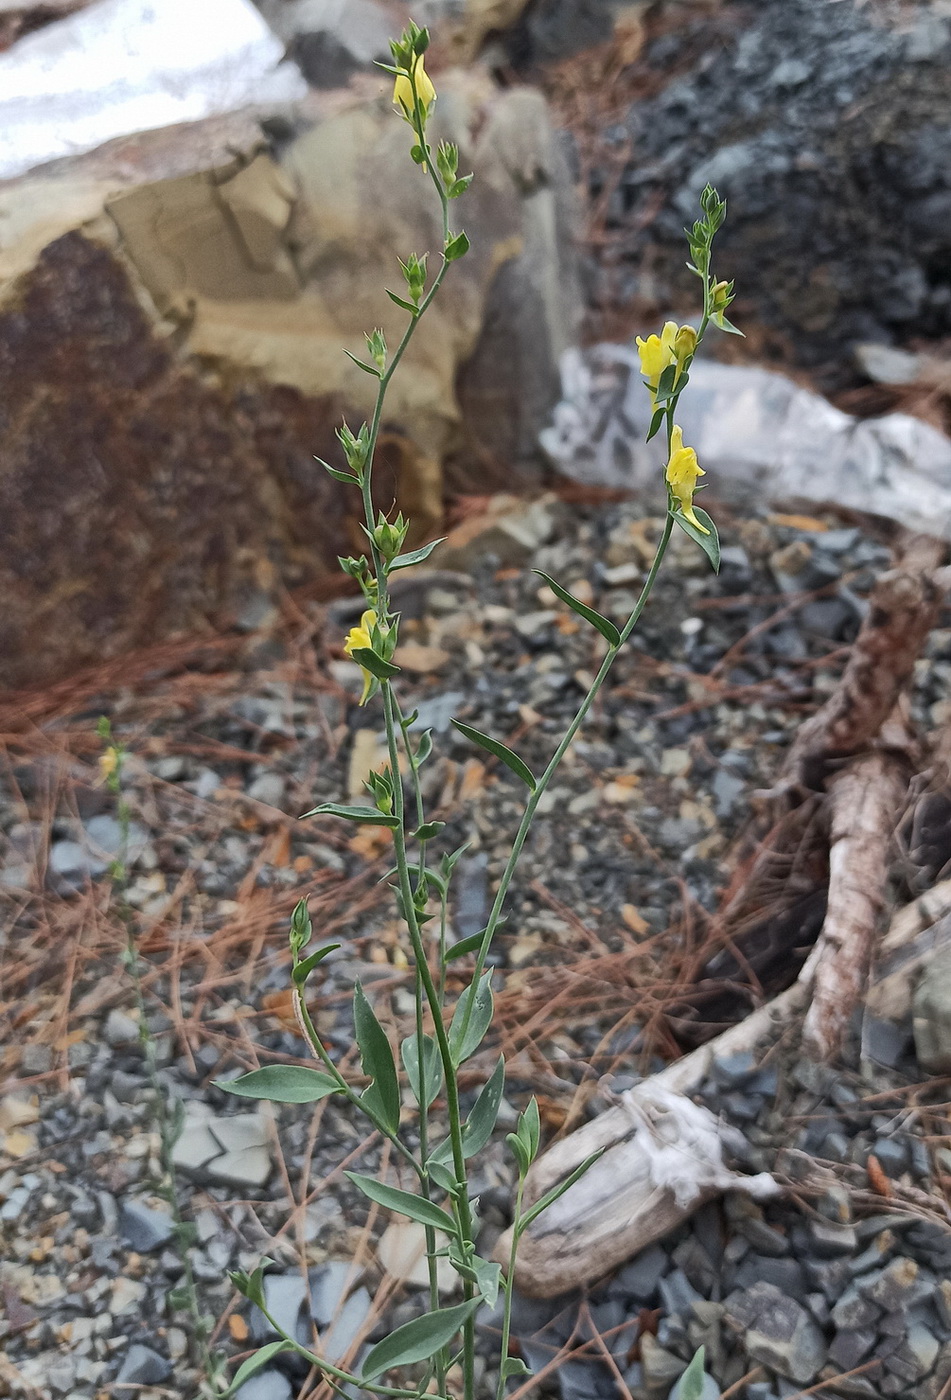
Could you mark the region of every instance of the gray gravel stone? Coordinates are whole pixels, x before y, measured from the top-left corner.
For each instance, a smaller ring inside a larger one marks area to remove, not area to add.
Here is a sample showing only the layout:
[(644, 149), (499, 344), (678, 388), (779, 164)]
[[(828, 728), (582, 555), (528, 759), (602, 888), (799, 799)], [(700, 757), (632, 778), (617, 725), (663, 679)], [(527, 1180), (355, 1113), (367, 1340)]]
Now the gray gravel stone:
[(916, 1052), (920, 1066), (928, 1073), (939, 1075), (951, 1072), (951, 949), (945, 949), (938, 953), (926, 964), (915, 992), (913, 1002), (913, 1026)]
[(632, 1296), (639, 1301), (645, 1303), (651, 1300), (669, 1261), (666, 1252), (658, 1245), (654, 1245), (638, 1255), (620, 1271), (612, 1287), (612, 1291)]
[(826, 1360), (826, 1345), (821, 1331), (803, 1306), (771, 1284), (760, 1283), (738, 1295), (733, 1295), (727, 1301), (727, 1315), (746, 1328), (745, 1347), (751, 1357), (801, 1385), (810, 1383), (815, 1379)]
[(137, 1201), (128, 1201), (121, 1206), (119, 1214), (119, 1227), (122, 1234), (133, 1249), (140, 1253), (148, 1253), (166, 1243), (172, 1235), (174, 1224), (170, 1215), (166, 1212), (147, 1207)]
[(234, 1400), (291, 1400), (292, 1394), (291, 1382), (283, 1373), (272, 1368), (267, 1368), (256, 1374), (235, 1393)]
[[(311, 1331), (303, 1315), (308, 1293), (308, 1285), (303, 1276), (297, 1271), (291, 1273), (266, 1275), (263, 1281), (264, 1301), (267, 1311), (273, 1318), (279, 1330), (305, 1344), (311, 1340)], [(252, 1307), (249, 1320), (252, 1339), (257, 1343), (273, 1340), (278, 1334), (262, 1311), (256, 1307)]]
[(171, 1362), (153, 1349), (141, 1343), (136, 1343), (131, 1346), (124, 1356), (117, 1378), (117, 1384), (158, 1385), (168, 1379), (172, 1370)]

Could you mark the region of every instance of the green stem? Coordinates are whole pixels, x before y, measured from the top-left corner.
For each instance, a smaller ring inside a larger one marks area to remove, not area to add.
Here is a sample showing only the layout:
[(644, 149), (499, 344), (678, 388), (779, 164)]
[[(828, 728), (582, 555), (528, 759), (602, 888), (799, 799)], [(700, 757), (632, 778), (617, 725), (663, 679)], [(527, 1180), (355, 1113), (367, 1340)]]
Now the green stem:
[(399, 1137), (385, 1122), (346, 1081), (320, 1040), (305, 1001), (303, 988), (294, 987), (293, 996), (298, 1023), (313, 1052), (337, 1083), (341, 1094), (373, 1123), (374, 1127), (395, 1147), (400, 1154), (413, 1168), (422, 1181), (425, 1175), (420, 1165)]
[(505, 1369), (505, 1362), (508, 1356), (511, 1332), (511, 1316), (513, 1299), (516, 1257), (520, 1236), (520, 1222), (525, 1182), (524, 1176), (520, 1171), (511, 1234), (508, 1269), (504, 1292), (499, 1378), (495, 1400), (504, 1400), (506, 1380)]
[[(374, 1394), (389, 1397), (395, 1397), (399, 1400), (419, 1400), (419, 1391), (382, 1385), (358, 1377), (334, 1365), (305, 1347), (283, 1330), (263, 1304), (259, 1303), (259, 1308), (275, 1333), (280, 1337), (298, 1354), (319, 1370), (340, 1383), (351, 1385)], [(433, 1396), (431, 1400), (446, 1400), (446, 1396)]]
[(673, 515), (668, 512), (662, 537), (659, 543), (647, 578), (631, 615), (622, 631), (617, 645), (609, 647), (598, 672), (558, 747), (528, 800), (501, 879), (478, 953), (461, 1034), (465, 1035), (475, 1002), (475, 993), (518, 861), (539, 803), (621, 650), (633, 631), (649, 598), (669, 543), (674, 523)]
[[(466, 1174), (462, 1137), (462, 1122), (456, 1073), (438, 991), (428, 965), (414, 902), (404, 827), (404, 794), (398, 777), (397, 724), (398, 707), (390, 683), (384, 680), (381, 685), (391, 770), (394, 774), (394, 812), (400, 823), (393, 831), (394, 849), (403, 911), (417, 968), (432, 1016), (434, 1032), (444, 1073), (454, 1176), (463, 1188), (452, 1196), (462, 1245), (474, 1245), (472, 1217), (465, 1186)], [(464, 1392), (467, 1400), (474, 1400), (474, 1353), (475, 1341), (474, 1320), (470, 1317), (464, 1327)], [(474, 1296), (471, 1280), (463, 1279), (463, 1292), (465, 1300)]]

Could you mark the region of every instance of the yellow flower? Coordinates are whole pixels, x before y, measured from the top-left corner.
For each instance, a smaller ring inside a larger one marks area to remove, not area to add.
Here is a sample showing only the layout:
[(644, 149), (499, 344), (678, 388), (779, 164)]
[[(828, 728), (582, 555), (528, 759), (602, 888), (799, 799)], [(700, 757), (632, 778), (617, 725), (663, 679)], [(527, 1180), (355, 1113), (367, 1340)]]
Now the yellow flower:
[(671, 454), (666, 470), (666, 479), (684, 517), (697, 529), (706, 535), (711, 532), (699, 522), (695, 514), (692, 503), (697, 479), (706, 473), (699, 466), (696, 451), (692, 448), (684, 446), (682, 430), (679, 426), (674, 426), (671, 437)]
[[(415, 113), (413, 85), (408, 75), (402, 74), (395, 78), (393, 97), (394, 104), (401, 109), (406, 120), (413, 122)], [(416, 93), (419, 97), (424, 119), (436, 97), (435, 87), (425, 70), (422, 54), (415, 61), (415, 75)]]
[(99, 775), (99, 784), (107, 784), (112, 777), (117, 773), (119, 766), (119, 751), (116, 746), (109, 746), (99, 757), (98, 761)]
[(640, 337), (636, 338), (642, 373), (647, 380), (650, 389), (652, 409), (656, 402), (656, 391), (663, 372), (671, 365), (677, 366), (674, 384), (678, 380), (686, 361), (694, 352), (697, 342), (697, 334), (693, 326), (685, 325), (679, 328), (676, 322), (668, 321), (664, 326), (660, 336), (652, 335), (645, 340)]
[[(368, 648), (372, 647), (371, 633), (377, 622), (377, 613), (372, 610), (366, 610), (362, 615), (359, 625), (352, 628), (348, 634), (344, 644), (344, 652), (351, 657), (355, 649)], [(359, 704), (364, 705), (369, 697), (374, 680), (373, 674), (361, 666), (364, 678), (364, 687)]]
[(649, 336), (646, 341), (639, 337), (635, 338), (641, 364), (641, 372), (648, 381), (652, 391), (652, 399), (664, 369), (675, 363), (677, 358), (674, 343), (679, 328), (674, 321), (667, 321), (660, 336), (654, 335)]

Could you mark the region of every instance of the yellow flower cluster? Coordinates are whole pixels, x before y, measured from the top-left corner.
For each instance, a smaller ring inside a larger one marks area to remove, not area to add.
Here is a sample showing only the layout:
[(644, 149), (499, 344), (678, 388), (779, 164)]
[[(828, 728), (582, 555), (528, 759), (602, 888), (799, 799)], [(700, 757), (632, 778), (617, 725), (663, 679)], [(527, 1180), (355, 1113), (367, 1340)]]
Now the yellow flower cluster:
[[(372, 629), (377, 625), (377, 613), (372, 610), (366, 610), (362, 615), (360, 623), (351, 629), (344, 643), (344, 651), (348, 656), (352, 656), (354, 650), (364, 648), (372, 648)], [(359, 704), (364, 705), (369, 697), (374, 679), (372, 673), (365, 668), (361, 667), (364, 679), (364, 687)]]
[(696, 451), (692, 448), (684, 446), (682, 429), (678, 426), (673, 427), (671, 437), (671, 453), (666, 469), (666, 478), (672, 494), (678, 503), (682, 514), (693, 526), (704, 534), (710, 534), (709, 530), (701, 524), (694, 511), (693, 498), (697, 480), (706, 473), (699, 466)]

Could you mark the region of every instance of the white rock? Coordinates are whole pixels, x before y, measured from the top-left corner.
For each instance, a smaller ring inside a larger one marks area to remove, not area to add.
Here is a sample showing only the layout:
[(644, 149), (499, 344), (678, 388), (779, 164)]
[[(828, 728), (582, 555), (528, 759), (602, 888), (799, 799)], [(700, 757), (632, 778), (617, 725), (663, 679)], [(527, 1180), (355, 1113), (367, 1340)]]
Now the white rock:
[(134, 0), (103, 0), (24, 37), (0, 58), (0, 177), (12, 177), (46, 161), (92, 149), (113, 138), (232, 111), (249, 103), (295, 100), (305, 95), (306, 85), (296, 67), (281, 62), (284, 49), (249, 0)]

